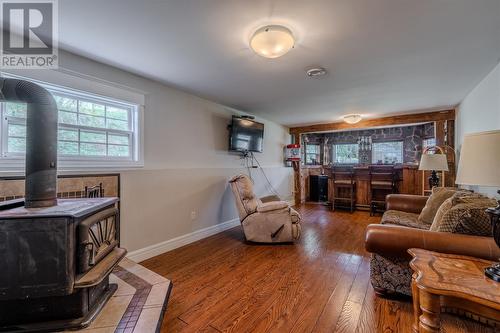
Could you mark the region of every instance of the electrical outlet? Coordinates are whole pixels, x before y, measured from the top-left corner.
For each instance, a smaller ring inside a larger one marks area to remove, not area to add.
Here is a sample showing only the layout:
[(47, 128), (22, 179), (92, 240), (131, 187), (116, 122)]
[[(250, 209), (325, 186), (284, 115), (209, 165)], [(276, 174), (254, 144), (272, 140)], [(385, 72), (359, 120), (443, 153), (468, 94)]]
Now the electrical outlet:
[(197, 218), (197, 212), (195, 211), (191, 211), (190, 218), (191, 216), (191, 220), (196, 220)]

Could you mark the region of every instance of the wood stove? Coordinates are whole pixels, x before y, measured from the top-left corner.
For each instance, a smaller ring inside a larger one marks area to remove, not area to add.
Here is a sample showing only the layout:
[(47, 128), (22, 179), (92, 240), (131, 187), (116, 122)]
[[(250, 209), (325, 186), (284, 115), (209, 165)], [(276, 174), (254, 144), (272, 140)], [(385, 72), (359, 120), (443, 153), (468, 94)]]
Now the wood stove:
[(0, 264), (3, 272), (0, 276), (0, 331), (33, 330), (48, 330), (83, 327), (89, 324), (117, 287), (109, 284), (109, 274), (127, 252), (118, 246), (117, 234), (119, 219), (116, 198), (83, 199), (60, 199), (57, 206), (42, 208), (25, 208), (22, 201), (4, 203), (0, 208)]
[(46, 331), (50, 332), (85, 327), (92, 321), (116, 289), (116, 285), (109, 284), (109, 276), (113, 269), (126, 254), (126, 250), (119, 247), (119, 215), (116, 198), (57, 199), (57, 109), (54, 99), (45, 89), (28, 81), (0, 78), (0, 101), (15, 101), (27, 103), (26, 156), (26, 177), (25, 198), (3, 202), (0, 206), (0, 332), (24, 331), (31, 332)]

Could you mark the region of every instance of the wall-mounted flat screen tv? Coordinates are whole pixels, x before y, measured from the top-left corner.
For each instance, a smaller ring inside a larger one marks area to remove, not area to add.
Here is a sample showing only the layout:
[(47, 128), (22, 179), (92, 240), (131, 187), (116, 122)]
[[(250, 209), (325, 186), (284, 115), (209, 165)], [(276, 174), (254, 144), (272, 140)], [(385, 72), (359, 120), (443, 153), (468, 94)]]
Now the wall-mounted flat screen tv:
[(230, 129), (229, 144), (229, 151), (250, 152), (263, 152), (264, 124), (252, 120), (248, 118), (233, 116)]

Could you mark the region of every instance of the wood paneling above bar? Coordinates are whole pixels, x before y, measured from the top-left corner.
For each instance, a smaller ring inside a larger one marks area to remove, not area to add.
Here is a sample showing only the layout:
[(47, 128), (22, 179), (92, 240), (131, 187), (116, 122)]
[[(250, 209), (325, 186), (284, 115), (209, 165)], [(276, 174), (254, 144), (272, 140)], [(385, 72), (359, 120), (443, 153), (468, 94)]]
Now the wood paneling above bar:
[(338, 122), (312, 125), (295, 127), (290, 127), (290, 134), (294, 135), (306, 133), (335, 131), (340, 130), (347, 130), (365, 128), (370, 128), (382, 126), (403, 125), (428, 122), (452, 120), (455, 120), (455, 112), (454, 108), (449, 110), (445, 110), (432, 112), (411, 114), (363, 120), (355, 124), (350, 124), (343, 122)]

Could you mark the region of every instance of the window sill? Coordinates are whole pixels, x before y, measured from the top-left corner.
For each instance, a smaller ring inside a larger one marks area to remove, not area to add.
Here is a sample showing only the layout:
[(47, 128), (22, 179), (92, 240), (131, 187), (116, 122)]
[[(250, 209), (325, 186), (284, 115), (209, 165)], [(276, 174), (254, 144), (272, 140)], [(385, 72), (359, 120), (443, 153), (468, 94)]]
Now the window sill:
[[(115, 172), (131, 170), (136, 170), (144, 167), (144, 161), (114, 161), (92, 160), (60, 160), (58, 163), (58, 174), (85, 173), (90, 173)], [(11, 177), (24, 176), (25, 172), (25, 159), (15, 158), (10, 159), (4, 158), (0, 160), (0, 177)]]

